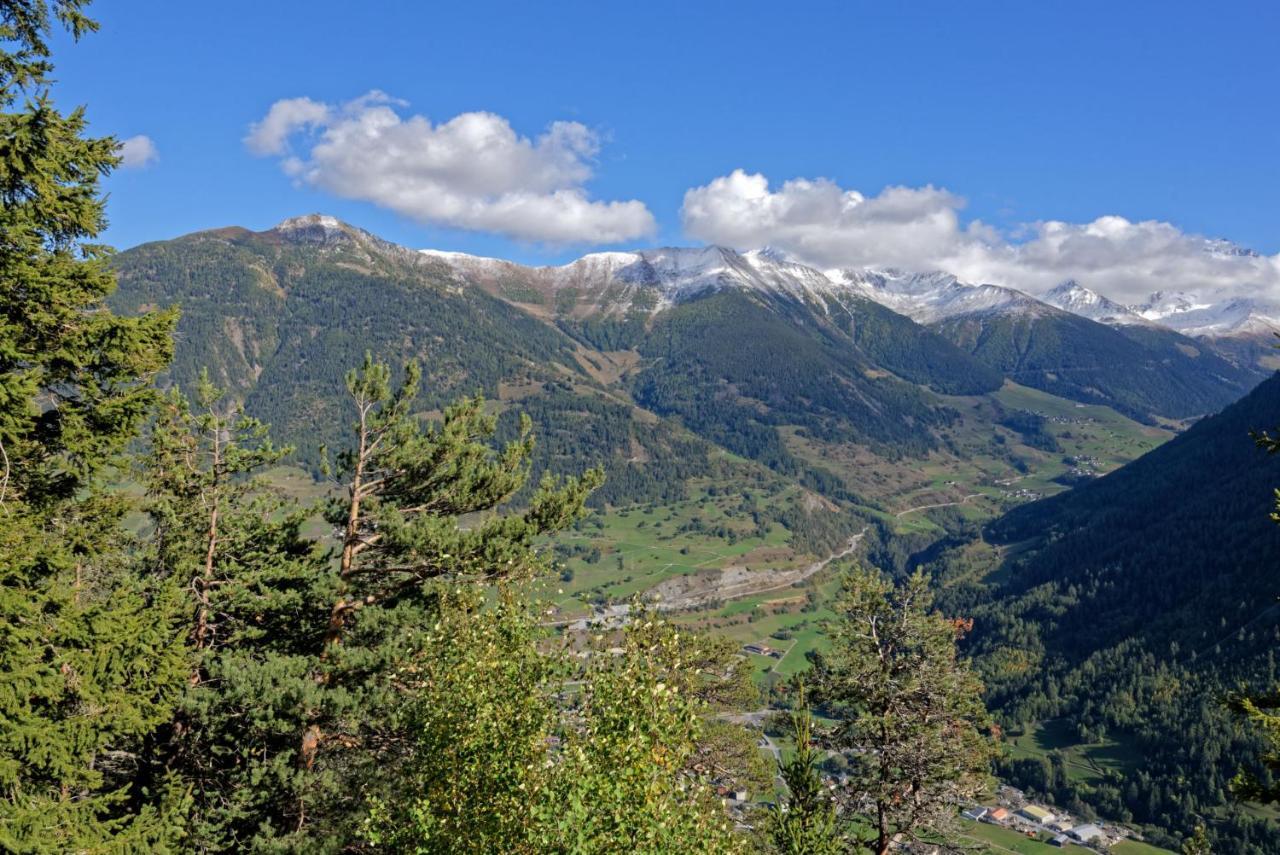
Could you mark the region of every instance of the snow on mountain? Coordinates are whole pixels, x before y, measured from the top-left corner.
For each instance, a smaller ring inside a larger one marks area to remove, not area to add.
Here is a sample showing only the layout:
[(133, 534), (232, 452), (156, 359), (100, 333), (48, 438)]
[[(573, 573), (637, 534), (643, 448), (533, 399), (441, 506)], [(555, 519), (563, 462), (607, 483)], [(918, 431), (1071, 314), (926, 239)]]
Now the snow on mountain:
[(1183, 291), (1173, 292), (1156, 291), (1144, 303), (1129, 307), (1133, 312), (1148, 320), (1190, 336), (1214, 338), (1225, 337), (1267, 335), (1280, 331), (1280, 304), (1263, 300), (1224, 293), (1203, 294)]
[(741, 252), (718, 246), (695, 248), (666, 248), (590, 254), (562, 266), (527, 268), (507, 262), (427, 249), (421, 253), (442, 260), (469, 278), (507, 281), (518, 274), (528, 286), (551, 292), (570, 287), (597, 296), (587, 298), (594, 309), (612, 313), (625, 312), (644, 294), (644, 303), (652, 312), (707, 292), (730, 288), (740, 288), (827, 305), (830, 299), (843, 303), (849, 298), (869, 299), (924, 324), (966, 314), (1006, 312), (1041, 315), (1057, 310), (1025, 293), (1000, 286), (964, 283), (944, 272), (917, 273), (893, 269), (841, 269), (822, 271), (793, 261), (788, 255), (770, 248)]
[(1148, 324), (1152, 322), (1130, 308), (1108, 298), (1071, 280), (1067, 280), (1056, 286), (1043, 296), (1043, 300), (1051, 305), (1080, 316), (1105, 324), (1117, 325)]
[(920, 323), (928, 323), (963, 315), (1003, 313), (1016, 313), (1036, 316), (1052, 312), (1053, 308), (1023, 292), (1001, 286), (963, 283), (954, 276), (942, 272), (914, 273), (893, 269), (875, 270), (829, 270), (827, 274), (833, 281), (858, 290), (864, 295)]
[(1212, 301), (1191, 293), (1182, 291), (1169, 292), (1157, 291), (1152, 293), (1146, 302), (1130, 307), (1132, 311), (1149, 320), (1158, 321), (1170, 316), (1208, 308), (1212, 305)]
[(1274, 332), (1280, 332), (1280, 306), (1265, 303), (1249, 298), (1235, 297), (1212, 303), (1189, 303), (1181, 310), (1164, 310), (1158, 316), (1158, 323), (1188, 335), (1212, 338), (1235, 336), (1269, 335)]
[(642, 303), (653, 312), (703, 293), (729, 288), (739, 288), (809, 300), (840, 290), (822, 272), (790, 260), (781, 253), (767, 249), (743, 253), (717, 246), (693, 248), (665, 248), (589, 254), (565, 265), (530, 268), (508, 262), (434, 250), (421, 250), (422, 254), (444, 261), (462, 275), (480, 279), (516, 278), (532, 288), (554, 292), (570, 287), (586, 293), (588, 301), (597, 309), (612, 312), (624, 312), (643, 297)]

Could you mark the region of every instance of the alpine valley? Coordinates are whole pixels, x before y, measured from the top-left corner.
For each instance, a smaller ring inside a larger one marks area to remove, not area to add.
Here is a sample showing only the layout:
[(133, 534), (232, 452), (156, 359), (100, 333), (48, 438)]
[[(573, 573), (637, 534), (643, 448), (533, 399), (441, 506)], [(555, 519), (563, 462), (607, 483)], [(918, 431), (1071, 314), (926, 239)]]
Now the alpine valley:
[(175, 356), (164, 382), (191, 388), (202, 368), (298, 449), (272, 476), (281, 488), (304, 496), (324, 493), (320, 461), (350, 419), (342, 376), (369, 351), (397, 365), (416, 358), (424, 368), (422, 415), (432, 417), (461, 394), (482, 393), (504, 439), (516, 437), (521, 413), (533, 419), (535, 473), (606, 470), (588, 517), (551, 543), (562, 569), (547, 622), (572, 628), (623, 616), (633, 597), (655, 601), (674, 621), (742, 644), (764, 692), (783, 693), (787, 678), (822, 660), (839, 572), (858, 561), (899, 576), (926, 568), (946, 612), (976, 619), (967, 647), (985, 678), (989, 704), (1005, 729), (1002, 778), (1085, 817), (1128, 823), (1155, 842), (1176, 846), (1193, 814), (1218, 815), (1218, 836), (1245, 852), (1279, 851), (1280, 839), (1263, 811), (1227, 811), (1226, 781), (1262, 749), (1214, 698), (1238, 685), (1264, 685), (1278, 676), (1270, 648), (1280, 632), (1271, 561), (1280, 540), (1266, 516), (1280, 461), (1255, 452), (1248, 431), (1280, 425), (1280, 396), (1268, 343), (1280, 313), (1246, 301), (1157, 294), (1144, 306), (1123, 306), (1072, 281), (1039, 296), (930, 271), (814, 269), (768, 248), (743, 252), (716, 246), (596, 253), (554, 268), (398, 246), (330, 217), (310, 214), (261, 232), (231, 226), (139, 246), (114, 256), (117, 312), (180, 306)]
[(1259, 109), (1280, 83), (1273, 55), (1280, 17), (1264, 4), (1108, 4), (1105, 16), (1060, 4), (779, 4), (388, 4), (369, 15), (336, 3), (255, 3), (251, 23), (234, 5), (0, 0), (0, 853), (368, 855), (1273, 855), (1280, 852), (1280, 262), (1274, 110)]

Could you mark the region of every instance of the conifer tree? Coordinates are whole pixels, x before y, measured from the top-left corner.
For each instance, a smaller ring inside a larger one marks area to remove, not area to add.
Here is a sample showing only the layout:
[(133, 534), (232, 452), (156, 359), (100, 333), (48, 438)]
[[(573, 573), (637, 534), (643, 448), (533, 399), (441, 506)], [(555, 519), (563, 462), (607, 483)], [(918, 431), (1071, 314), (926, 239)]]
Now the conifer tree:
[(148, 562), (156, 576), (170, 578), (186, 594), (183, 627), (190, 653), (186, 691), (167, 736), (153, 747), (159, 769), (178, 775), (192, 794), (187, 845), (205, 852), (267, 848), (287, 837), (289, 819), (310, 793), (324, 785), (298, 764), (296, 755), (303, 708), (316, 703), (320, 688), (312, 677), (323, 642), (325, 602), (333, 582), (328, 555), (301, 532), (313, 511), (278, 496), (260, 475), (291, 452), (272, 443), (266, 425), (247, 415), (202, 373), (195, 388), (195, 408), (177, 388), (165, 394), (150, 434), (149, 452), (139, 466), (154, 530)]
[(55, 107), (48, 91), (52, 66), (49, 42), (55, 21), (76, 38), (95, 29), (82, 0), (0, 2), (0, 357), (0, 588), (0, 849), (11, 851), (97, 851), (108, 847), (162, 850), (178, 839), (181, 801), (162, 780), (143, 788), (135, 782), (140, 743), (170, 715), (184, 680), (184, 655), (174, 625), (179, 599), (167, 583), (134, 575), (121, 522), (126, 502), (102, 490), (102, 477), (137, 431), (154, 398), (148, 382), (170, 359), (174, 314), (164, 312), (128, 319), (111, 314), (103, 303), (116, 284), (105, 264), (107, 249), (92, 242), (106, 224), (98, 181), (118, 163), (115, 139), (89, 137), (83, 108), (64, 113)]
[(804, 687), (801, 683), (796, 694), (796, 707), (791, 713), (790, 724), (796, 747), (794, 755), (787, 760), (778, 759), (778, 770), (787, 790), (786, 798), (775, 805), (769, 815), (769, 832), (776, 850), (783, 855), (838, 855), (849, 850), (837, 824), (836, 805), (826, 791), (819, 768), (821, 753), (814, 740), (812, 712), (808, 708)]
[[(1250, 722), (1259, 730), (1269, 749), (1257, 761), (1265, 770), (1265, 775), (1250, 769), (1241, 769), (1231, 783), (1232, 794), (1238, 798), (1268, 804), (1280, 803), (1280, 759), (1280, 690), (1253, 693), (1239, 692), (1228, 699), (1228, 705), (1238, 716)], [(1269, 455), (1280, 454), (1280, 435), (1262, 431), (1254, 435), (1255, 444)], [(1270, 516), (1273, 521), (1280, 524), (1280, 489), (1276, 489), (1276, 506)]]
[(503, 512), (503, 506), (526, 484), (533, 441), (525, 418), (519, 438), (498, 449), (491, 444), (497, 424), (480, 397), (464, 399), (446, 408), (440, 422), (426, 423), (414, 409), (420, 370), (411, 362), (394, 388), (390, 367), (369, 357), (345, 379), (356, 413), (351, 446), (338, 456), (336, 469), (325, 465), (343, 491), (327, 505), (325, 516), (341, 535), (341, 546), (330, 596), (324, 606), (326, 625), (314, 672), (315, 683), (325, 688), (305, 710), (308, 725), (299, 733), (298, 763), (316, 777), (333, 776), (343, 782), (316, 813), (303, 803), (293, 818), (303, 833), (330, 834), (365, 812), (369, 799), (396, 792), (396, 782), (412, 773), (413, 741), (403, 712), (412, 707), (413, 687), (398, 676), (434, 654), (432, 627), (442, 620), (444, 605), (471, 590), (485, 591), (501, 583), (525, 583), (550, 571), (550, 559), (538, 548), (539, 540), (578, 519), (587, 497), (603, 478), (599, 470), (560, 480), (547, 476), (523, 508)]
[(822, 699), (839, 721), (829, 739), (832, 746), (844, 752), (849, 764), (849, 782), (841, 791), (842, 810), (868, 818), (869, 832), (860, 843), (878, 855), (885, 855), (895, 841), (916, 839), (923, 833), (944, 831), (954, 822), (957, 806), (981, 790), (993, 753), (993, 741), (983, 731), (989, 721), (981, 699), (981, 686), (968, 664), (957, 657), (956, 642), (966, 622), (949, 620), (931, 610), (932, 599), (926, 578), (918, 572), (897, 588), (874, 572), (858, 571), (847, 577), (837, 603), (830, 656), (825, 657), (821, 688)]

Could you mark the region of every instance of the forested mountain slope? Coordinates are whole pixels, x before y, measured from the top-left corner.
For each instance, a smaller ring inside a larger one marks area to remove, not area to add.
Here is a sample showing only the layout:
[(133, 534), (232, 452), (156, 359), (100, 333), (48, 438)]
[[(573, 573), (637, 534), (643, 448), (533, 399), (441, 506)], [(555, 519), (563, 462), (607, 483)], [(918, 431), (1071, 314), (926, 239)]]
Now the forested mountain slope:
[(1017, 382), (1075, 400), (1105, 404), (1142, 421), (1155, 417), (1186, 418), (1213, 412), (1247, 392), (1262, 376), (1250, 367), (1241, 367), (1222, 357), (1210, 346), (1165, 329), (1132, 325), (1114, 328), (1055, 308), (1034, 312), (986, 312), (949, 317), (931, 326), (965, 351)]
[[(445, 264), (326, 218), (307, 217), (258, 233), (232, 227), (136, 247), (115, 257), (121, 285), (113, 302), (125, 313), (147, 306), (180, 305), (182, 312), (169, 380), (190, 389), (201, 368), (208, 367), (214, 380), (244, 397), (249, 410), (299, 446), (299, 462), (314, 467), (321, 444), (333, 445), (349, 414), (342, 392), (343, 376), (369, 350), (395, 364), (417, 357), (424, 367), (423, 407), (435, 409), (463, 394), (481, 392), (501, 407), (514, 400), (535, 417), (539, 441), (535, 467), (579, 471), (597, 462), (605, 465), (611, 478), (596, 501), (653, 499), (669, 495), (688, 477), (711, 473), (710, 447), (669, 422), (640, 418), (628, 401), (607, 393), (576, 357), (581, 348), (561, 332), (482, 290), (463, 287)], [(515, 435), (516, 409), (503, 413), (502, 436)]]
[[(1180, 817), (1211, 810), (1222, 812), (1218, 829), (1227, 851), (1276, 851), (1275, 830), (1254, 825), (1247, 814), (1225, 809), (1227, 781), (1258, 754), (1258, 745), (1226, 714), (1221, 697), (1239, 684), (1266, 685), (1277, 678), (1274, 648), (1280, 634), (1279, 526), (1268, 519), (1280, 481), (1280, 458), (1266, 456), (1251, 442), (1250, 431), (1280, 426), (1280, 376), (1271, 377), (1243, 399), (1144, 456), (1085, 486), (1013, 510), (987, 526), (986, 540), (1009, 550), (1001, 568), (985, 575), (972, 573), (959, 548), (936, 563), (947, 609), (976, 618), (969, 648), (987, 675), (990, 701), (1012, 729), (1031, 728), (1047, 720), (1061, 720), (1082, 744), (1112, 735), (1137, 756), (1122, 774), (1099, 781), (1044, 780), (1034, 763), (1018, 772), (1024, 784), (1057, 790), (1059, 800), (1082, 799), (1113, 816), (1127, 815), (1168, 828), (1179, 828)], [(1271, 842), (1249, 849), (1260, 838)]]
[(821, 275), (811, 269), (715, 249), (591, 256), (567, 268), (531, 269), (503, 262), (407, 250), (325, 216), (290, 219), (265, 233), (228, 227), (123, 251), (114, 261), (121, 283), (114, 305), (122, 311), (177, 304), (183, 310), (171, 380), (188, 387), (203, 366), (246, 401), (249, 410), (300, 445), (300, 457), (309, 464), (342, 421), (341, 375), (369, 349), (395, 363), (415, 356), (425, 365), (424, 404), (434, 408), (462, 393), (481, 391), (512, 413), (504, 429), (509, 436), (517, 408), (533, 415), (540, 438), (539, 467), (553, 460), (582, 467), (603, 458), (612, 471), (599, 501), (674, 496), (688, 477), (710, 474), (716, 445), (834, 497), (855, 498), (838, 480), (790, 456), (778, 428), (795, 426), (819, 439), (865, 443), (884, 455), (922, 454), (937, 446), (935, 430), (956, 417), (933, 393), (981, 394), (999, 389), (1002, 379), (939, 336), (867, 299), (820, 288)]

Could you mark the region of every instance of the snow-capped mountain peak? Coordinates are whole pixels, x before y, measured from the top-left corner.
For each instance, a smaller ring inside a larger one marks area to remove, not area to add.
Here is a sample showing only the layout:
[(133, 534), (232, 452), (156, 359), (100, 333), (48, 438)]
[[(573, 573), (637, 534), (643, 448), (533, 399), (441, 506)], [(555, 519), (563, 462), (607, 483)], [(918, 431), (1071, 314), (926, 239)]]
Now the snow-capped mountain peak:
[(880, 269), (848, 269), (827, 271), (828, 278), (839, 284), (856, 289), (865, 296), (921, 323), (930, 323), (962, 315), (1004, 313), (1038, 315), (1055, 310), (1021, 291), (996, 285), (963, 283), (951, 274), (939, 271), (915, 273), (893, 268)]
[(1069, 279), (1056, 286), (1044, 295), (1045, 302), (1074, 314), (1103, 323), (1115, 325), (1138, 324), (1148, 323), (1147, 319), (1127, 307)]
[(1160, 320), (1168, 316), (1209, 308), (1214, 302), (1197, 295), (1181, 291), (1155, 291), (1144, 303), (1129, 307), (1136, 313), (1149, 320)]

